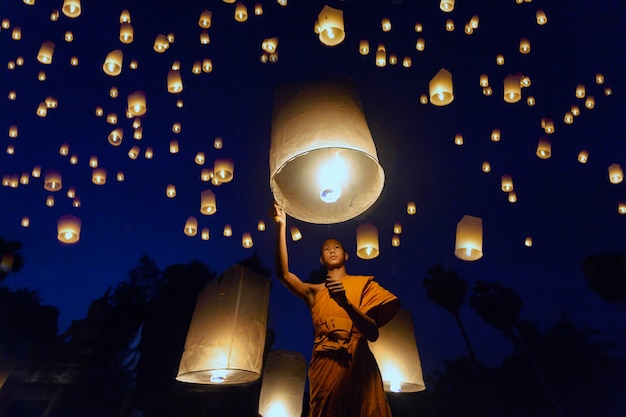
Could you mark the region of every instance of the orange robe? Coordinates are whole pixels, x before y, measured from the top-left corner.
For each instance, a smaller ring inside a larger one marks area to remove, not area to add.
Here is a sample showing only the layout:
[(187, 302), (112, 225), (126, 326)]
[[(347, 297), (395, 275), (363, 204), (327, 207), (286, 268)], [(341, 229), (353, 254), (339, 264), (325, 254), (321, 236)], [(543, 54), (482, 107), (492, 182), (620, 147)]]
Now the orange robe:
[[(311, 397), (309, 417), (391, 417), (391, 412), (384, 390), (381, 375), (374, 357), (369, 348), (367, 340), (352, 323), (347, 313), (329, 295), (329, 291), (321, 290), (316, 294), (311, 309), (315, 338), (311, 362), (308, 370)], [(400, 307), (399, 299), (381, 286), (370, 276), (347, 276), (341, 279), (349, 301), (357, 308), (375, 320), (379, 327), (391, 320)]]

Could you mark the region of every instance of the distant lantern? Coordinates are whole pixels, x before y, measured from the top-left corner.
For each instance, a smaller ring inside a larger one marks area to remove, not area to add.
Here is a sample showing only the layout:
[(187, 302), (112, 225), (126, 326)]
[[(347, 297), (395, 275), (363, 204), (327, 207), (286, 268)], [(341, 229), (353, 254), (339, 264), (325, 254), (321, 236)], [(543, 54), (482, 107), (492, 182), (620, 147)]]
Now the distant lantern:
[(102, 117), (104, 113), (103, 108), (101, 106), (97, 106), (96, 105), (95, 114), (98, 117)]
[(234, 15), (234, 19), (238, 22), (245, 22), (248, 18), (248, 13), (245, 4), (241, 3), (237, 3), (235, 7)]
[(107, 170), (99, 167), (100, 168), (95, 168), (92, 172), (92, 182), (97, 185), (104, 185), (106, 182)]
[(258, 415), (268, 417), (276, 416), (287, 417), (298, 417), (302, 415), (303, 401), (307, 371), (306, 366), (306, 360), (302, 354), (294, 351), (280, 350), (272, 350), (268, 353), (264, 369), (259, 398)]
[(75, 197), (72, 202), (72, 206), (75, 208), (79, 208), (81, 205), (81, 199), (79, 197)]
[(491, 140), (494, 142), (499, 142), (501, 139), (501, 132), (499, 128), (494, 128), (492, 131), (491, 136)]
[(74, 56), (70, 58), (70, 65), (73, 66), (78, 66), (79, 60), (78, 62), (78, 57)]
[(81, 221), (78, 217), (71, 215), (64, 215), (59, 218), (57, 222), (57, 237), (60, 242), (67, 244), (73, 244), (79, 241), (80, 237), (81, 227)]
[(118, 171), (116, 174), (116, 180), (119, 182), (123, 182), (125, 180), (125, 176), (123, 171)]
[(46, 206), (51, 207), (53, 207), (55, 204), (55, 200), (53, 195), (48, 195), (45, 202)]
[(533, 240), (531, 236), (527, 236), (524, 240), (524, 245), (527, 247), (532, 247), (533, 245)]
[(170, 142), (170, 146), (169, 147), (170, 153), (175, 154), (179, 152), (179, 145), (177, 140), (176, 139), (172, 139)]
[(626, 202), (623, 201), (618, 203), (618, 213), (623, 215), (626, 214)]
[(174, 198), (176, 195), (176, 189), (175, 185), (171, 184), (168, 184), (166, 188), (166, 196), (169, 198)]
[(184, 234), (191, 237), (196, 236), (198, 227), (198, 222), (196, 218), (192, 216), (190, 216), (186, 221), (184, 227)]
[(29, 172), (23, 172), (20, 177), (20, 181), (19, 179), (20, 184), (24, 185), (28, 185), (30, 181), (30, 177), (28, 173)]
[(119, 22), (122, 23), (131, 23), (131, 17), (130, 12), (126, 9), (125, 9), (120, 13), (120, 17)]
[(17, 27), (14, 27), (11, 34), (11, 38), (14, 40), (20, 40), (21, 38), (21, 28), (16, 26)]
[(481, 87), (485, 87), (489, 86), (489, 79), (487, 74), (481, 74), (479, 78), (479, 83)]
[(488, 173), (491, 171), (491, 167), (489, 162), (487, 161), (483, 161), (481, 168), (483, 172)]
[(134, 129), (133, 134), (133, 138), (136, 140), (141, 140), (143, 137), (143, 129), (142, 127), (138, 127)]
[(614, 93), (613, 92), (612, 88), (607, 86), (606, 88), (605, 86), (604, 92), (605, 96), (610, 96)]
[(496, 64), (500, 66), (504, 65), (505, 60), (504, 55), (500, 54), (499, 53), (496, 57)]
[(112, 112), (110, 113), (108, 113), (106, 119), (107, 123), (114, 125), (117, 124), (117, 114)]
[(398, 57), (394, 54), (390, 54), (389, 59), (389, 63), (392, 65), (396, 65), (398, 61), (397, 58)]
[(295, 226), (291, 226), (290, 229), (290, 234), (293, 241), (298, 241), (302, 239), (302, 234), (300, 230), (296, 227)]
[(218, 278), (208, 282), (198, 296), (195, 308), (188, 331), (176, 379), (182, 382), (198, 384), (211, 384), (234, 385), (245, 384), (259, 380), (263, 366), (263, 356), (265, 348), (270, 288), (270, 280), (266, 277), (256, 273), (241, 265), (234, 265)]
[(124, 44), (129, 44), (133, 42), (134, 38), (134, 30), (133, 26), (129, 23), (121, 23), (120, 25), (119, 36), (119, 40)]
[(28, 228), (30, 225), (30, 220), (28, 216), (23, 216), (21, 220), (21, 226), (25, 228)]
[(421, 363), (414, 332), (414, 324), (409, 309), (401, 309), (390, 322), (379, 328), (379, 336), (376, 342), (368, 342), (380, 370), (385, 392), (417, 392), (426, 390)]
[(92, 168), (96, 168), (98, 165), (98, 160), (97, 156), (93, 155), (90, 158), (89, 162), (89, 166)]
[(449, 71), (442, 67), (429, 83), (429, 91), (430, 101), (433, 105), (440, 106), (444, 106), (449, 104), (454, 100), (452, 75)]
[(260, 231), (265, 231), (266, 229), (266, 225), (264, 220), (259, 220), (257, 224), (257, 230)]
[(245, 248), (249, 248), (253, 247), (253, 242), (252, 237), (250, 232), (244, 232), (242, 235), (242, 246)]
[(7, 96), (9, 100), (14, 101), (17, 97), (16, 92), (12, 90), (10, 90)]
[(210, 239), (210, 235), (209, 228), (203, 228), (201, 232), (201, 239), (205, 241), (206, 241)]
[(491, 96), (493, 93), (493, 91), (491, 87), (489, 86), (485, 87), (483, 87), (482, 91), (484, 96)]
[(200, 210), (202, 214), (207, 215), (211, 215), (215, 214), (217, 210), (216, 203), (216, 198), (214, 193), (209, 189), (208, 189), (201, 192), (201, 199)]
[(61, 145), (59, 149), (59, 154), (63, 156), (67, 156), (69, 152), (69, 145), (66, 143), (65, 143)]
[(138, 157), (140, 150), (139, 146), (136, 146), (136, 145), (132, 147), (131, 148), (128, 152), (128, 154), (129, 158), (134, 160)]
[(365, 55), (369, 54), (370, 49), (369, 44), (370, 43), (366, 40), (360, 40), (359, 45), (359, 52), (361, 55)]
[(578, 98), (584, 98), (586, 94), (586, 89), (584, 84), (578, 84), (575, 91), (575, 96)]
[(581, 150), (578, 155), (577, 159), (580, 163), (584, 164), (587, 163), (589, 155), (589, 152), (586, 150)]
[(505, 102), (510, 103), (514, 103), (518, 102), (521, 98), (521, 87), (520, 82), (522, 77), (518, 74), (519, 75), (508, 75), (504, 80), (504, 92), (503, 96)]
[(194, 157), (194, 162), (199, 165), (203, 165), (205, 162), (205, 156), (204, 152), (199, 151), (198, 153), (197, 151), (195, 158)]
[(413, 201), (407, 203), (407, 214), (412, 215), (416, 214), (417, 212), (416, 206), (415, 202), (411, 202)]
[(405, 56), (403, 60), (402, 64), (404, 68), (410, 68), (412, 65), (412, 60), (410, 56)]
[(379, 46), (376, 52), (375, 59), (375, 64), (376, 66), (381, 68), (386, 66), (387, 61), (386, 50), (384, 47)]
[(123, 129), (119, 128), (118, 128), (111, 131), (108, 136), (108, 141), (111, 145), (116, 146), (117, 146), (121, 145), (123, 138)]
[(176, 107), (179, 108), (183, 108), (184, 106), (184, 101), (182, 99), (178, 99), (176, 102)]
[(181, 122), (174, 122), (171, 129), (173, 133), (177, 133), (176, 134), (180, 133), (182, 129), (182, 125)]
[(15, 125), (10, 125), (9, 127), (8, 136), (11, 138), (17, 138), (18, 136), (18, 127)]
[(256, 3), (254, 7), (254, 13), (256, 16), (260, 16), (263, 15), (263, 8), (261, 3)]
[(455, 25), (453, 20), (451, 19), (447, 19), (445, 23), (445, 27), (446, 31), (451, 32), (455, 30)]
[(550, 139), (543, 137), (539, 138), (539, 139), (536, 151), (536, 154), (539, 158), (544, 159), (549, 159), (551, 156), (551, 143)]
[(147, 159), (152, 159), (154, 155), (154, 151), (152, 147), (147, 147), (144, 153), (144, 157)]
[(156, 38), (155, 39), (153, 46), (154, 51), (160, 53), (164, 53), (168, 48), (169, 50), (169, 42), (165, 34), (158, 34)]
[(225, 224), (223, 230), (223, 236), (227, 237), (231, 237), (233, 233), (232, 228), (233, 227), (229, 224)]
[(526, 54), (530, 53), (531, 49), (531, 47), (529, 39), (525, 38), (521, 38), (523, 39), (520, 39), (519, 48), (519, 52), (522, 54)]
[(572, 124), (574, 120), (574, 116), (570, 111), (566, 111), (564, 115), (564, 123), (567, 124)]
[(109, 91), (109, 94), (111, 98), (117, 98), (119, 94), (119, 91), (117, 87), (116, 86), (112, 86)]
[(269, 54), (269, 58), (268, 59), (270, 63), (274, 63), (278, 62), (278, 53), (276, 52)]
[(393, 247), (399, 247), (400, 245), (400, 236), (396, 234), (395, 233), (392, 237), (392, 239), (391, 243)]
[(181, 76), (179, 70), (169, 70), (167, 78), (167, 86), (168, 92), (176, 94), (183, 91), (183, 85)]
[(522, 88), (526, 88), (531, 86), (532, 82), (531, 78), (527, 75), (522, 75), (520, 81), (520, 85)]
[(471, 27), (469, 23), (467, 23), (464, 28), (464, 32), (469, 35), (473, 33), (474, 29)]
[(362, 259), (372, 259), (378, 256), (379, 252), (378, 229), (373, 225), (369, 223), (364, 223), (357, 227), (356, 232), (357, 252), (357, 256)]
[(204, 30), (200, 32), (200, 42), (202, 45), (206, 45), (210, 43), (210, 36), (207, 30)]
[(381, 27), (383, 32), (387, 32), (391, 31), (392, 27), (392, 26), (391, 22), (389, 18), (383, 18), (381, 21)]
[(54, 192), (59, 191), (62, 187), (62, 179), (61, 175), (58, 171), (52, 170), (46, 170), (44, 177), (44, 189), (48, 191)]
[(72, 42), (73, 42), (74, 38), (72, 31), (68, 30), (67, 32), (66, 30), (64, 37), (65, 41), (69, 43)]
[(440, 0), (440, 10), (444, 12), (452, 12), (454, 9), (455, 4), (455, 0)]
[(335, 46), (341, 43), (345, 39), (345, 35), (343, 15), (343, 11), (326, 5), (319, 14), (318, 17), (317, 24), (319, 29), (318, 36), (321, 43), (328, 46)]
[(511, 175), (507, 174), (505, 174), (501, 176), (501, 187), (502, 191), (507, 192), (513, 191), (514, 189), (513, 183)]
[(214, 174), (219, 180), (220, 183), (227, 183), (233, 180), (234, 172), (234, 162), (230, 159), (218, 159), (214, 161), (214, 166), (213, 170)]
[(552, 134), (555, 132), (555, 128), (553, 120), (550, 118), (544, 118), (542, 121), (543, 126), (545, 134)]
[(275, 199), (290, 216), (306, 222), (321, 224), (330, 224), (349, 220), (364, 212), (378, 199), (384, 184), (384, 172), (378, 161), (375, 145), (353, 85), (340, 81), (285, 86), (276, 91), (272, 124), (270, 154), (270, 184)]
[(143, 116), (147, 111), (146, 98), (144, 91), (136, 91), (129, 94), (127, 98), (128, 109), (133, 117), (139, 116)]
[(428, 96), (425, 94), (421, 94), (419, 98), (419, 100), (420, 104), (424, 105), (428, 104), (429, 100), (428, 101)]
[(473, 15), (470, 20), (469, 22), (469, 26), (474, 29), (477, 29), (479, 25), (479, 16), (477, 15)]
[(463, 135), (461, 134), (456, 134), (454, 139), (454, 143), (459, 146), (464, 144)]
[(593, 109), (595, 106), (595, 98), (592, 96), (587, 96), (585, 102), (585, 107), (588, 109)]
[(212, 17), (212, 12), (208, 10), (205, 10), (201, 12), (198, 23), (199, 26), (204, 29), (207, 29), (211, 27)]
[(213, 175), (213, 174), (211, 169), (203, 168), (201, 171), (200, 177), (201, 181), (206, 182), (210, 181)]
[(62, 12), (68, 17), (73, 18), (77, 18), (81, 13), (81, 4), (80, 0), (64, 0), (62, 8)]
[(538, 25), (545, 25), (547, 22), (547, 18), (546, 13), (542, 10), (537, 10), (536, 13), (536, 21)]
[(416, 22), (414, 26), (414, 31), (418, 33), (421, 33), (423, 30), (423, 26), (421, 22)]
[(605, 80), (604, 75), (601, 73), (596, 73), (595, 79), (597, 84), (600, 85), (604, 84)]
[(474, 261), (482, 258), (483, 254), (482, 250), (483, 230), (483, 223), (481, 218), (468, 215), (464, 215), (460, 222), (457, 225), (456, 231), (455, 256), (461, 260)]
[(40, 63), (45, 64), (51, 64), (52, 62), (55, 46), (54, 42), (46, 41), (42, 43), (37, 56), (37, 59)]
[(206, 73), (209, 73), (213, 71), (213, 64), (211, 59), (207, 58), (204, 58), (202, 62), (202, 71)]
[(608, 167), (608, 171), (609, 181), (613, 184), (618, 184), (622, 182), (624, 176), (623, 171), (621, 165), (617, 164), (618, 163), (613, 163)]
[(39, 166), (35, 166), (32, 171), (31, 174), (33, 178), (39, 178), (41, 174), (41, 167)]
[(109, 52), (106, 57), (102, 67), (105, 74), (112, 76), (116, 76), (120, 74), (122, 69), (123, 52), (120, 50), (114, 50)]
[(510, 191), (507, 198), (509, 203), (516, 203), (517, 201), (517, 196), (515, 191)]
[(221, 137), (215, 137), (214, 140), (213, 145), (215, 149), (222, 149), (223, 145), (223, 141)]
[(76, 195), (76, 191), (75, 187), (70, 187), (67, 191), (66, 196), (69, 198), (75, 198)]
[(536, 103), (536, 101), (534, 97), (532, 96), (528, 96), (526, 102), (527, 100), (527, 105), (530, 107), (534, 106)]
[(400, 222), (395, 222), (393, 228), (393, 233), (396, 234), (401, 234), (402, 232), (402, 226)]
[(278, 40), (277, 36), (272, 38), (267, 38), (263, 40), (262, 44), (262, 48), (265, 52), (272, 53), (276, 51), (278, 46)]
[(418, 38), (416, 42), (416, 46), (415, 46), (417, 51), (424, 51), (425, 47), (425, 40), (422, 38)]

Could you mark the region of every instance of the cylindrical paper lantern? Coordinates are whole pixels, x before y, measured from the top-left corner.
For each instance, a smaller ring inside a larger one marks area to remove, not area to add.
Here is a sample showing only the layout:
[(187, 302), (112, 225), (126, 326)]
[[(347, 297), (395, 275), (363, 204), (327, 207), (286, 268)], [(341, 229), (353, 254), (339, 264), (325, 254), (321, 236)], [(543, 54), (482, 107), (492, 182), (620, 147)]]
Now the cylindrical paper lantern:
[(491, 140), (494, 142), (499, 142), (501, 138), (501, 130), (498, 128), (494, 128), (492, 131), (491, 136)]
[(123, 57), (123, 52), (120, 50), (114, 50), (109, 52), (106, 57), (102, 67), (105, 74), (112, 76), (116, 76), (121, 73)]
[(416, 214), (417, 211), (415, 202), (411, 202), (413, 201), (407, 203), (407, 214), (412, 215)]
[(547, 17), (544, 11), (542, 10), (537, 10), (536, 13), (536, 21), (538, 25), (543, 25), (547, 23)]
[(452, 74), (446, 69), (442, 67), (429, 83), (429, 90), (430, 100), (433, 105), (440, 106), (444, 106), (449, 104), (454, 100)]
[(370, 49), (369, 46), (369, 42), (366, 40), (360, 40), (359, 47), (359, 53), (362, 55), (366, 55), (368, 54)]
[(276, 51), (277, 50), (278, 42), (278, 38), (276, 37), (272, 37), (274, 38), (269, 38), (265, 39), (262, 43), (262, 48), (265, 52), (272, 53)]
[(248, 13), (245, 4), (241, 3), (237, 3), (235, 7), (234, 18), (237, 22), (245, 22), (248, 18)]
[(454, 10), (455, 0), (440, 0), (440, 10), (442, 10), (444, 12), (451, 12)]
[(58, 171), (54, 170), (46, 170), (44, 177), (44, 189), (48, 191), (54, 192), (59, 191), (62, 187), (62, 179), (61, 175)]
[(57, 237), (60, 242), (68, 244), (72, 244), (78, 242), (80, 238), (81, 226), (81, 220), (73, 215), (64, 215), (59, 218), (57, 222)]
[(244, 232), (242, 235), (242, 246), (245, 248), (250, 248), (253, 246), (253, 242), (252, 237), (250, 232)]
[(73, 18), (80, 16), (81, 12), (81, 4), (80, 0), (64, 0), (62, 8), (62, 12), (68, 17)]
[(516, 193), (515, 191), (510, 191), (508, 194), (508, 201), (511, 203), (515, 203), (517, 202), (517, 198)]
[(201, 205), (200, 210), (202, 214), (207, 215), (211, 215), (215, 214), (217, 210), (216, 207), (216, 198), (214, 193), (209, 189), (208, 189), (201, 192)]
[(45, 64), (51, 64), (52, 62), (55, 46), (54, 42), (46, 41), (42, 43), (37, 56), (37, 59), (40, 63)]
[(273, 350), (268, 353), (264, 369), (260, 392), (258, 414), (263, 417), (298, 417), (302, 416), (303, 400), (307, 370), (306, 360), (302, 354), (298, 352), (283, 350)]
[(239, 265), (234, 265), (221, 276), (209, 282), (199, 294), (188, 332), (176, 380), (184, 382), (202, 384), (243, 384), (256, 381), (261, 374), (265, 344), (270, 286), (270, 279)]
[(223, 235), (226, 237), (231, 237), (233, 233), (232, 230), (232, 228), (230, 224), (225, 224), (223, 230)]
[(233, 180), (234, 172), (234, 162), (229, 159), (218, 159), (214, 161), (214, 166), (213, 170), (214, 176), (218, 179), (220, 183), (227, 183)]
[(212, 19), (212, 12), (208, 10), (204, 10), (200, 15), (198, 23), (199, 26), (204, 29), (208, 29), (211, 25)]
[(587, 163), (589, 155), (589, 152), (586, 150), (581, 150), (579, 153), (577, 158), (579, 162), (583, 164)]
[(504, 80), (504, 101), (508, 103), (514, 103), (518, 102), (521, 98), (521, 87), (520, 83), (521, 77), (520, 75), (508, 75)]
[(356, 231), (357, 251), (357, 256), (362, 259), (372, 259), (377, 257), (379, 253), (378, 230), (375, 226), (369, 223), (364, 223), (357, 227)]
[(391, 242), (393, 247), (399, 247), (400, 245), (400, 236), (396, 234), (395, 233), (392, 237), (392, 242)]
[(166, 188), (166, 194), (168, 198), (174, 198), (176, 195), (176, 190), (175, 185), (171, 184), (169, 184)]
[(370, 348), (375, 357), (382, 376), (385, 392), (418, 392), (426, 389), (424, 381), (420, 358), (415, 338), (413, 321), (409, 310), (401, 309), (390, 322), (379, 328), (379, 336), (376, 342), (369, 342)]
[(536, 154), (539, 158), (544, 159), (549, 159), (551, 156), (551, 143), (550, 139), (543, 137), (539, 138), (539, 139), (536, 151)]
[(97, 185), (104, 185), (106, 182), (107, 170), (103, 168), (95, 168), (92, 172), (92, 182)]
[(463, 260), (472, 261), (478, 260), (483, 257), (482, 246), (483, 235), (482, 230), (482, 218), (480, 218), (468, 215), (464, 215), (460, 222), (457, 223), (456, 234), (455, 251), (454, 253), (456, 257)]
[(344, 82), (318, 82), (313, 84), (284, 87), (276, 91), (272, 125), (270, 155), (270, 184), (275, 199), (289, 215), (300, 220), (320, 224), (329, 224), (345, 221), (355, 217), (367, 210), (378, 199), (384, 184), (384, 172), (378, 161), (376, 149), (358, 98), (352, 86)]
[(608, 168), (608, 171), (609, 179), (612, 184), (618, 184), (622, 182), (624, 176), (622, 168), (619, 164), (613, 163), (615, 164), (611, 164)]
[(291, 226), (290, 229), (290, 234), (293, 241), (297, 241), (301, 239), (302, 239), (302, 235), (300, 231), (297, 227), (293, 226)]
[(207, 228), (203, 228), (201, 232), (201, 239), (207, 241), (205, 240), (209, 240), (210, 236), (209, 229)]
[(507, 192), (513, 191), (514, 188), (512, 178), (510, 174), (505, 174), (501, 176), (501, 187), (502, 191)]
[(127, 98), (128, 109), (132, 116), (134, 117), (138, 116), (142, 116), (146, 113), (147, 109), (146, 100), (146, 94), (142, 91), (136, 91), (129, 94)]
[(319, 39), (324, 45), (331, 46), (335, 46), (342, 42), (345, 38), (343, 15), (343, 11), (331, 7), (326, 5), (318, 15)]
[(396, 234), (401, 234), (402, 232), (402, 226), (400, 222), (395, 222), (393, 228), (393, 233)]
[(483, 161), (482, 166), (481, 168), (483, 172), (487, 173), (491, 171), (491, 167), (489, 162), (487, 161)]
[(266, 225), (264, 220), (259, 220), (257, 226), (257, 230), (260, 231), (265, 231), (266, 229)]
[(622, 201), (618, 203), (618, 213), (621, 214), (626, 214), (626, 202)]
[(184, 227), (184, 231), (185, 235), (194, 237), (197, 233), (198, 226), (198, 222), (196, 218), (192, 216), (190, 216), (186, 221)]
[(183, 91), (183, 85), (181, 76), (180, 71), (176, 70), (169, 70), (167, 78), (167, 84), (168, 92), (173, 93), (179, 93)]
[(117, 146), (121, 145), (123, 138), (123, 129), (121, 128), (117, 128), (115, 129), (109, 133), (108, 137), (108, 141), (111, 145), (116, 146)]
[(121, 23), (120, 25), (119, 36), (119, 41), (125, 44), (129, 44), (133, 42), (134, 36), (134, 30), (133, 26), (129, 23)]
[(530, 42), (527, 38), (524, 38), (520, 39), (519, 49), (520, 53), (525, 54), (526, 54), (530, 53), (531, 49)]
[(527, 236), (524, 241), (524, 245), (527, 247), (532, 247), (533, 245), (533, 240), (531, 236)]

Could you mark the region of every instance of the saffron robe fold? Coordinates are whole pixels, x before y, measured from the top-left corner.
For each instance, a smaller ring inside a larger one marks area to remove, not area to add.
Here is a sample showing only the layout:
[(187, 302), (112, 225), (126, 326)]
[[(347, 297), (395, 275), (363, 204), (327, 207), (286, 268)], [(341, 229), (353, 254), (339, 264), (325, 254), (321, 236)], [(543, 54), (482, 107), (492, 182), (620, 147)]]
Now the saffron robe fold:
[[(391, 411), (384, 391), (382, 379), (375, 359), (369, 348), (367, 340), (353, 324), (347, 312), (331, 299), (328, 290), (321, 290), (316, 294), (311, 309), (315, 337), (312, 357), (308, 372), (311, 396), (309, 417), (391, 417)], [(400, 299), (378, 284), (372, 276), (347, 276), (342, 279), (348, 301), (359, 310), (375, 320), (379, 327), (390, 321), (400, 308)]]

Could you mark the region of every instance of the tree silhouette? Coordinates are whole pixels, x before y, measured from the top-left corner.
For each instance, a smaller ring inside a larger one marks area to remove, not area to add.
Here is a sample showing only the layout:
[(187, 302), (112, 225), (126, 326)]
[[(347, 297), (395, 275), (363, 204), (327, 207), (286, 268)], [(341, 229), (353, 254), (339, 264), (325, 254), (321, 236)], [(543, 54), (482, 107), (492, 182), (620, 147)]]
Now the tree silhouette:
[(21, 242), (17, 241), (8, 241), (1, 237), (0, 238), (0, 283), (2, 283), (10, 273), (19, 271), (23, 267), (24, 263), (23, 255), (20, 252), (22, 248)]
[(626, 254), (616, 254), (612, 255), (602, 254), (597, 254), (589, 256), (582, 261), (582, 268), (588, 285), (591, 290), (595, 292), (605, 301), (613, 303), (619, 303), (626, 302)]

